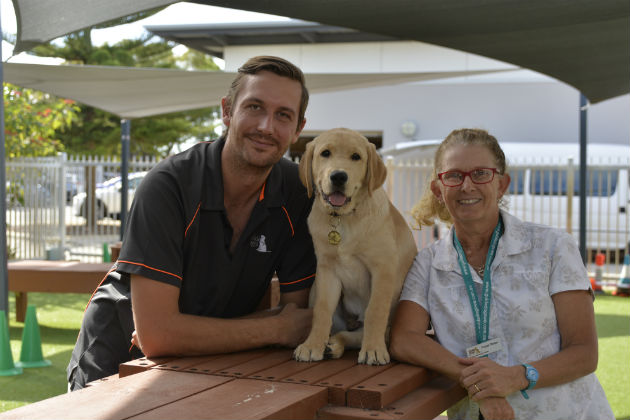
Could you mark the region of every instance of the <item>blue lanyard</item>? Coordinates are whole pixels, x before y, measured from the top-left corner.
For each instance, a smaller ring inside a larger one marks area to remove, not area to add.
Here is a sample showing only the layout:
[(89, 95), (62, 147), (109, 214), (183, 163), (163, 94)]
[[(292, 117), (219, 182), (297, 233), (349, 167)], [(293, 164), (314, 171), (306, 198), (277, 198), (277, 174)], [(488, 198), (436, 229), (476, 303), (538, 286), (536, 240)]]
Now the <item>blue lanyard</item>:
[(491, 278), (490, 267), (495, 257), (499, 239), (502, 233), (503, 227), (501, 216), (492, 234), (491, 240), (486, 259), (483, 279), (482, 296), (482, 300), (480, 304), (474, 288), (474, 284), (465, 253), (453, 228), (453, 243), (458, 255), (458, 260), (472, 309), (475, 325), (477, 344), (487, 341), (489, 337), (489, 326), (491, 291)]

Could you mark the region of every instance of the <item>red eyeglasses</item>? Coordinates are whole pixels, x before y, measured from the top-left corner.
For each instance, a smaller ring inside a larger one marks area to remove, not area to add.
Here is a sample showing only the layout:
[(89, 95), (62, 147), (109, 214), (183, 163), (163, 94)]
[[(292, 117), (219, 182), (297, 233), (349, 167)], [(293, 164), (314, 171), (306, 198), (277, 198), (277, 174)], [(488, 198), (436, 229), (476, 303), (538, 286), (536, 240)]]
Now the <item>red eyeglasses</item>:
[(491, 182), (494, 178), (495, 173), (500, 173), (496, 168), (477, 168), (468, 172), (455, 170), (438, 173), (438, 177), (444, 186), (451, 187), (455, 187), (463, 184), (465, 177), (469, 176), (472, 182), (476, 184), (485, 184)]

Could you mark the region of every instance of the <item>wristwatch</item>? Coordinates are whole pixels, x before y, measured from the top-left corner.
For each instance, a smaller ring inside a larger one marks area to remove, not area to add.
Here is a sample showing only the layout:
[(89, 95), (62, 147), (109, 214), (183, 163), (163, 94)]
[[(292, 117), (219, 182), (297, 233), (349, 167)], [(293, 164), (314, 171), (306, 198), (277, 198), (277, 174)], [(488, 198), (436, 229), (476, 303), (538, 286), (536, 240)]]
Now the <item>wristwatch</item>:
[(521, 365), (525, 367), (525, 376), (529, 383), (527, 387), (521, 390), (522, 395), (526, 399), (530, 399), (526, 391), (532, 389), (536, 384), (539, 378), (539, 374), (536, 368), (526, 363), (524, 363)]

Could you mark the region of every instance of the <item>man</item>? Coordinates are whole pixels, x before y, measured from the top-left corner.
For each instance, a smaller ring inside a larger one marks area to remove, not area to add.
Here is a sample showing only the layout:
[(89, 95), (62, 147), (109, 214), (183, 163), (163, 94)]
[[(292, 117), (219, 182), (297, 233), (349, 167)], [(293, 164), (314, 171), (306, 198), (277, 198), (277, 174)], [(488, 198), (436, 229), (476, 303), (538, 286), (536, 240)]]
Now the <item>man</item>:
[[(311, 311), (307, 308), (309, 287), (314, 279), (315, 259), (306, 219), (312, 204), (299, 180), (296, 165), (281, 157), (297, 139), (305, 123), (304, 114), (309, 99), (302, 72), (288, 61), (275, 57), (254, 57), (244, 64), (222, 103), (222, 117), (228, 133), (214, 143), (203, 143), (161, 162), (148, 174), (136, 193), (122, 247), (115, 270), (98, 289), (88, 307), (68, 371), (71, 389), (79, 389), (88, 382), (118, 372), (118, 364), (141, 355), (128, 350), (133, 329), (133, 341), (148, 357), (166, 355), (197, 355), (237, 351), (269, 345), (296, 346), (310, 331)], [(274, 271), (279, 275), (281, 294), (281, 310), (253, 313), (268, 287)], [(129, 302), (129, 287), (133, 309), (133, 323)]]

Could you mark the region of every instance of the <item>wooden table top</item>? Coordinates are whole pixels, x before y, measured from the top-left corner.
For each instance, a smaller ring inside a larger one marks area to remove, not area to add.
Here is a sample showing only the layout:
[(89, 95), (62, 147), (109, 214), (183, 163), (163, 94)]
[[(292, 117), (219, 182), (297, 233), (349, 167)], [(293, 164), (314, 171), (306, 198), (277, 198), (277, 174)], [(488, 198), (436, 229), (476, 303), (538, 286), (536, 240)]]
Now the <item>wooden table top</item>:
[(37, 419), (60, 418), (87, 419), (168, 419), (175, 418), (198, 419), (263, 419), (267, 418), (282, 419), (381, 419), (434, 418), (465, 396), (465, 391), (454, 382), (420, 367), (394, 362), (384, 366), (357, 365), (357, 351), (347, 352), (341, 359), (307, 363), (292, 360), (292, 349), (261, 349), (230, 354), (170, 359), (138, 359), (121, 365), (120, 374), (94, 382), (82, 390), (41, 401), (0, 414), (0, 419)]

